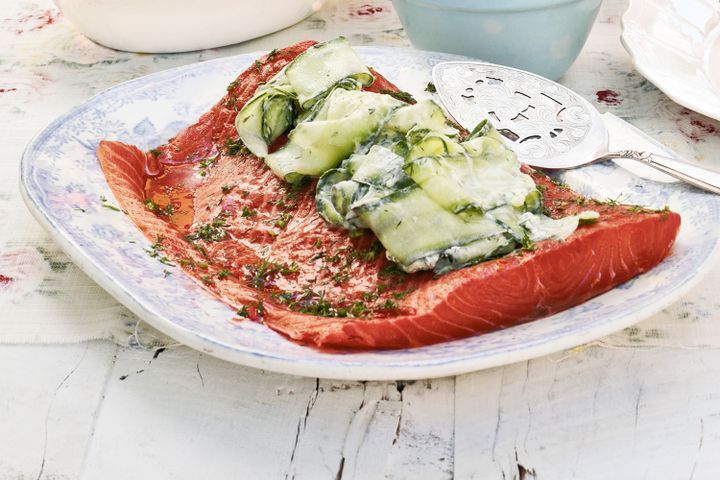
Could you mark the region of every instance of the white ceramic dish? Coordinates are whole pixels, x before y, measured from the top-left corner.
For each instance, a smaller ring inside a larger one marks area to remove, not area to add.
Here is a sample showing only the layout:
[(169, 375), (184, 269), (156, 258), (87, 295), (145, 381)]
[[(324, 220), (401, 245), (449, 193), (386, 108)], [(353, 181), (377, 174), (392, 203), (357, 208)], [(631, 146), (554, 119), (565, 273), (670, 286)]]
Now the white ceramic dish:
[(623, 32), (621, 37), (623, 45), (631, 56), (638, 71), (674, 101), (690, 109), (720, 121), (720, 3), (716, 0), (631, 0), (630, 5), (622, 19)]
[(126, 0), (55, 0), (56, 4), (71, 23), (84, 35), (96, 42), (114, 49), (137, 52), (157, 53), (190, 51), (217, 47), (237, 43), (274, 32), (298, 22), (321, 8), (324, 0)]
[[(192, 122), (224, 93), (226, 85), (242, 70), (250, 65), (260, 54), (250, 54), (190, 65), (141, 78), (110, 88), (57, 119), (29, 144), (22, 158), (21, 189), (31, 212), (79, 267), (141, 318), (178, 340), (201, 351), (240, 364), (292, 374), (347, 379), (413, 379), (451, 375), (524, 360), (590, 341), (635, 323), (664, 308), (688, 290), (712, 264), (720, 248), (720, 199), (679, 184), (661, 184), (643, 180), (614, 165), (595, 165), (570, 172), (563, 178), (583, 193), (603, 198), (622, 192), (624, 201), (658, 207), (668, 205), (683, 216), (683, 225), (673, 254), (655, 269), (607, 293), (574, 308), (540, 320), (493, 333), (417, 349), (333, 355), (297, 345), (256, 322), (232, 322), (235, 313), (175, 269), (166, 279), (166, 266), (146, 254), (150, 244), (126, 215), (104, 208), (99, 196), (114, 199), (94, 154), (100, 139), (119, 139), (149, 149), (167, 139)], [(434, 63), (463, 58), (452, 55), (379, 47), (357, 48), (360, 56), (403, 89), (422, 97)]]

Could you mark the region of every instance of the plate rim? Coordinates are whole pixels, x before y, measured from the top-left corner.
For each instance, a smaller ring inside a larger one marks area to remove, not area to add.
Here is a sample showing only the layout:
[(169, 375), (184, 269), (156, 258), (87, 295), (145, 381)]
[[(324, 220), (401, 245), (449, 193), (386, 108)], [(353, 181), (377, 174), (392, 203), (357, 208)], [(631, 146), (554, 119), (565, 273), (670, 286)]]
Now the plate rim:
[[(651, 64), (642, 60), (642, 57), (634, 46), (634, 42), (627, 35), (629, 23), (636, 21), (632, 15), (641, 8), (641, 0), (629, 0), (628, 8), (620, 18), (621, 30), (620, 40), (623, 47), (630, 57), (634, 66), (640, 74), (653, 84), (675, 103), (713, 119), (720, 121), (720, 107), (716, 108), (707, 108), (703, 102), (697, 102), (697, 100), (674, 92), (665, 82), (661, 74), (656, 74)], [(718, 102), (720, 102), (720, 95), (717, 95)], [(703, 63), (701, 58), (698, 63)], [(710, 78), (706, 80), (710, 83)]]
[[(128, 291), (115, 282), (112, 275), (94, 261), (92, 256), (78, 245), (47, 213), (35, 197), (38, 187), (33, 192), (29, 164), (31, 155), (41, 140), (51, 134), (66, 121), (94, 100), (126, 85), (152, 77), (158, 80), (183, 70), (197, 68), (199, 63), (220, 62), (242, 57), (253, 58), (263, 52), (251, 52), (243, 54), (184, 65), (146, 75), (117, 84), (94, 95), (60, 115), (32, 138), (23, 151), (20, 164), (20, 192), (24, 202), (33, 216), (77, 266), (117, 300), (144, 321), (171, 337), (192, 348), (233, 363), (287, 374), (343, 380), (409, 380), (450, 376), (528, 360), (586, 343), (636, 323), (653, 315), (677, 300), (695, 286), (720, 259), (720, 241), (716, 241), (708, 258), (686, 282), (669, 295), (613, 322), (608, 322), (535, 344), (486, 356), (463, 358), (432, 358), (423, 360), (422, 365), (356, 365), (340, 364), (306, 358), (301, 361), (251, 351), (244, 347), (231, 349), (192, 330), (168, 320), (148, 309)], [(364, 48), (394, 51), (403, 50), (418, 54), (438, 54), (405, 48), (381, 46), (370, 46)]]

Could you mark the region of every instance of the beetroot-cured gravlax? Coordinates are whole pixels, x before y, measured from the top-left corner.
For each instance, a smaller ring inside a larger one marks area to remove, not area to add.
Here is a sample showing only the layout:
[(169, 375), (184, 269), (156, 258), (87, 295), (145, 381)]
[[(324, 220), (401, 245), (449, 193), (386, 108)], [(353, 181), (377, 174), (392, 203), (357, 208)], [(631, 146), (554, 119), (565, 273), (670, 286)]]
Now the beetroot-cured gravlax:
[[(234, 321), (258, 321), (300, 343), (331, 349), (387, 349), (415, 347), (462, 338), (526, 322), (577, 305), (652, 268), (669, 255), (681, 223), (677, 213), (586, 199), (542, 174), (516, 165), (486, 124), (469, 133), (458, 131), (427, 102), (417, 103), (374, 71), (358, 67), (344, 52), (345, 44), (328, 42), (333, 51), (305, 41), (262, 57), (230, 84), (224, 97), (193, 125), (148, 153), (119, 142), (101, 141), (97, 153), (106, 178), (123, 209), (153, 243), (152, 255), (180, 267), (204, 288), (238, 311)], [(472, 168), (484, 172), (459, 175), (452, 168)], [(484, 181), (494, 185), (514, 185), (492, 190)]]

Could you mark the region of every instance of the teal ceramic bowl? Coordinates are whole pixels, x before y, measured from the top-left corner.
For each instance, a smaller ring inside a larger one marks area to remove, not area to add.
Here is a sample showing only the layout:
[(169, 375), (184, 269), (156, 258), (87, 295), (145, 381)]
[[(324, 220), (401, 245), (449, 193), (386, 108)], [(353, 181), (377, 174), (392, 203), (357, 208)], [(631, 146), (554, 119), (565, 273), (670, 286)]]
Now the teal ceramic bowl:
[(562, 76), (574, 61), (582, 48), (594, 23), (602, 0), (393, 0), (395, 8), (411, 41), (416, 48), (460, 54), (481, 59), (488, 62), (511, 66), (532, 72), (554, 80)]

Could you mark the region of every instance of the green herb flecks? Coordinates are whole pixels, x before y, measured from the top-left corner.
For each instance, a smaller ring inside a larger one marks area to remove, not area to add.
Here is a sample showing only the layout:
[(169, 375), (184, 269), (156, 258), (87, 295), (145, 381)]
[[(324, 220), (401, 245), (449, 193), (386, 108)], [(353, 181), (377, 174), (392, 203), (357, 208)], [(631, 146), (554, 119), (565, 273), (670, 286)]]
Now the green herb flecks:
[(196, 266), (195, 261), (189, 258), (184, 258), (186, 259), (180, 259), (179, 262), (181, 266), (184, 266), (193, 268)]
[(225, 215), (221, 213), (221, 214), (214, 218), (210, 223), (201, 225), (196, 232), (187, 236), (186, 239), (192, 241), (203, 240), (209, 242), (216, 242), (224, 240), (227, 236), (227, 223), (225, 219)]
[(467, 140), (470, 140), (476, 138), (476, 137), (484, 135), (484, 131), (487, 125), (488, 125), (488, 119), (484, 119), (478, 123), (470, 133)]
[(152, 200), (148, 198), (145, 202), (146, 207), (152, 212), (158, 215), (168, 216), (172, 216), (174, 212), (174, 208), (172, 204), (169, 204), (164, 207), (161, 207), (156, 203)]
[(249, 153), (242, 140), (238, 139), (232, 139), (228, 138), (224, 143), (224, 153), (229, 156), (234, 156), (240, 154), (245, 154)]
[(662, 208), (663, 209), (658, 209), (654, 210), (654, 213), (660, 214), (663, 219), (665, 219), (669, 218), (670, 207), (667, 205)]
[(436, 93), (437, 91), (435, 86), (433, 82), (428, 82), (424, 90), (427, 92), (432, 93)]
[(579, 218), (578, 223), (579, 226), (590, 225), (597, 223), (598, 223), (599, 219), (600, 218), (589, 217), (591, 218)]
[(102, 203), (102, 207), (114, 211), (118, 212), (122, 212), (124, 213), (125, 212), (118, 207), (109, 203), (107, 199), (104, 195), (100, 195), (99, 198), (100, 199)]
[(286, 212), (281, 214), (278, 218), (274, 220), (273, 224), (277, 227), (281, 229), (285, 228), (292, 217), (292, 214)]
[(404, 91), (395, 91), (387, 89), (381, 89), (378, 93), (389, 95), (398, 100), (408, 103), (417, 103), (413, 96), (409, 93)]
[(285, 305), (289, 310), (305, 314), (327, 317), (351, 317), (360, 318), (365, 317), (377, 310), (389, 310), (397, 308), (396, 302), (390, 299), (375, 305), (371, 304), (379, 298), (375, 292), (367, 292), (363, 295), (361, 300), (347, 301), (343, 298), (337, 302), (333, 302), (327, 299), (324, 291), (317, 292), (309, 288), (297, 292), (276, 292), (271, 294), (271, 298), (278, 303)]
[(212, 157), (208, 157), (200, 161), (198, 164), (200, 170), (199, 175), (203, 177), (207, 175), (207, 169), (216, 162), (220, 155), (219, 153)]
[(379, 271), (378, 276), (383, 277), (402, 277), (407, 274), (401, 269), (397, 263), (389, 262)]
[(397, 300), (401, 300), (414, 291), (413, 289), (408, 289), (408, 290), (397, 292), (393, 292), (392, 294), (393, 298)]
[(397, 308), (397, 303), (390, 299), (387, 299), (381, 306), (382, 309), (388, 310), (392, 310)]
[(230, 93), (227, 100), (225, 104), (225, 107), (229, 109), (237, 109), (237, 97), (235, 93)]
[(332, 277), (332, 279), (335, 284), (336, 285), (340, 285), (346, 282), (350, 279), (350, 275), (347, 272), (342, 271), (335, 273)]
[(159, 262), (169, 266), (174, 266), (168, 257), (162, 253), (164, 249), (164, 238), (161, 234), (156, 237), (156, 243), (152, 244), (150, 249), (145, 250), (148, 255), (152, 258), (156, 258)]
[(299, 265), (295, 262), (289, 263), (278, 263), (264, 259), (256, 264), (247, 265), (248, 274), (246, 279), (251, 286), (258, 289), (265, 289), (277, 274), (288, 275), (299, 272)]
[(242, 208), (241, 217), (245, 218), (249, 218), (254, 217), (257, 213), (256, 211), (250, 208), (246, 205)]
[(221, 187), (221, 190), (223, 194), (226, 194), (236, 187), (236, 184), (226, 184)]
[(622, 200), (623, 196), (624, 195), (620, 194), (617, 197), (613, 198), (608, 198), (604, 203), (607, 205), (611, 206), (615, 206), (619, 205)]
[(355, 251), (350, 255), (366, 262), (373, 262), (377, 258), (379, 254), (382, 250), (382, 244), (378, 241), (374, 241), (367, 249)]
[(535, 251), (537, 247), (536, 245), (530, 238), (527, 234), (525, 234), (522, 239), (522, 245), (521, 247), (523, 251)]

